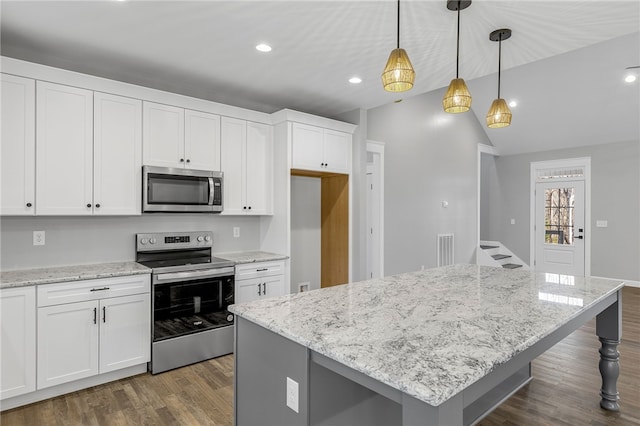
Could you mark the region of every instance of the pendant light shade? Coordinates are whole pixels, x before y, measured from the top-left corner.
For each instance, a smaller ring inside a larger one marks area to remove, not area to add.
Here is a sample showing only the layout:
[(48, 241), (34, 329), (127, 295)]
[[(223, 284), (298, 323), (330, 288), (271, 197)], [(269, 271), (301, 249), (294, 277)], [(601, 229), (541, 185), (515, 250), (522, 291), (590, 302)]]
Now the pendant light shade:
[(505, 100), (501, 98), (498, 98), (493, 101), (489, 110), (486, 117), (487, 125), (490, 128), (500, 128), (504, 127), (509, 126), (511, 122), (512, 114)]
[(460, 11), (466, 8), (471, 4), (471, 0), (462, 1), (458, 0), (447, 0), (447, 9), (457, 11), (457, 43), (456, 66), (456, 78), (452, 80), (442, 100), (444, 111), (448, 113), (460, 113), (468, 111), (471, 107), (472, 99), (471, 95), (463, 78), (459, 78), (459, 53), (460, 31)]
[(401, 92), (409, 90), (413, 87), (415, 76), (415, 72), (408, 56), (405, 50), (401, 48), (396, 48), (391, 53), (388, 60), (382, 75), (382, 81), (385, 90), (392, 92)]
[(487, 114), (486, 119), (487, 126), (490, 128), (500, 128), (509, 126), (511, 124), (512, 114), (505, 100), (500, 97), (501, 71), (501, 42), (511, 37), (511, 29), (501, 29), (493, 31), (490, 35), (490, 40), (499, 42), (498, 80), (498, 98), (494, 100)]
[(382, 74), (382, 81), (384, 89), (391, 92), (401, 92), (409, 90), (413, 87), (415, 76), (415, 72), (408, 56), (405, 50), (400, 48), (400, 0), (397, 1), (397, 48), (392, 51)]

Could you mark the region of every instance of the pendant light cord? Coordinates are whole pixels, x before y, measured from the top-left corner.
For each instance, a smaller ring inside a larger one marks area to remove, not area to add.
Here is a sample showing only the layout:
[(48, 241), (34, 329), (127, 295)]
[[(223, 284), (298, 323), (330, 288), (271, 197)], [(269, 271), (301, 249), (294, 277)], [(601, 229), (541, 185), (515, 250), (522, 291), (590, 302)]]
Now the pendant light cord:
[(399, 42), (400, 38), (400, 0), (398, 0), (397, 5), (397, 48), (399, 48), (400, 44)]
[(499, 59), (498, 63), (499, 67), (498, 72), (498, 100), (500, 97), (501, 75), (501, 47), (502, 37), (502, 33), (500, 33), (499, 36)]
[(461, 1), (458, 1), (457, 14), (457, 44), (456, 65), (456, 79), (459, 78), (459, 57), (460, 35), (460, 17)]

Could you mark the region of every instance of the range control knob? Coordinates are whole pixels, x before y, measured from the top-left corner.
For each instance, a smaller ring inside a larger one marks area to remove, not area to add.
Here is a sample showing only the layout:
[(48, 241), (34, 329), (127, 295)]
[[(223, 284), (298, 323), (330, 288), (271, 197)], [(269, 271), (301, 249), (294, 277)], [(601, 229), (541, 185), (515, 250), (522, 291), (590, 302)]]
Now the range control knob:
[(197, 241), (200, 242), (204, 241), (204, 237), (200, 235), (200, 236), (197, 237)]
[(142, 245), (146, 245), (148, 242), (149, 241), (145, 238), (142, 238), (140, 241), (140, 242)]
[(149, 241), (150, 244), (155, 244), (157, 242), (156, 238), (150, 238)]
[(205, 241), (210, 242), (212, 238), (210, 238), (212, 237), (208, 235), (206, 236), (205, 237)]

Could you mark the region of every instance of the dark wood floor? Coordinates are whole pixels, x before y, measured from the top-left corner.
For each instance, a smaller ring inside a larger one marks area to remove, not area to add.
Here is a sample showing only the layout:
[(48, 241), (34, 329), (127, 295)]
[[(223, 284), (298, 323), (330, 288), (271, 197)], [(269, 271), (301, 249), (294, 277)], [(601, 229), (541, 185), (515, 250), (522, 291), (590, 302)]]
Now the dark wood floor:
[[(1, 426), (21, 425), (233, 425), (233, 356), (230, 355), (154, 376), (145, 374), (103, 385), (0, 413)], [(621, 354), (621, 373), (618, 381), (621, 411), (615, 414), (599, 409), (599, 396), (600, 378), (598, 370), (598, 353), (599, 343), (595, 335), (595, 321), (588, 323), (534, 361), (533, 366), (534, 380), (509, 399), (481, 422), (480, 426), (565, 425), (640, 425), (640, 288), (625, 288), (623, 292), (623, 337), (619, 350)]]

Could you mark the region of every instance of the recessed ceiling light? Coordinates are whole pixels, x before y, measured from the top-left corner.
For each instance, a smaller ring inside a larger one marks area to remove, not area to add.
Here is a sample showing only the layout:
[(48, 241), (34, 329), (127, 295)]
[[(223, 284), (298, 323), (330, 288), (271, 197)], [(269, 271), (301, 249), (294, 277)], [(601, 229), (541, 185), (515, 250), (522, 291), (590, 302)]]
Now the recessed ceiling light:
[(633, 74), (629, 74), (625, 77), (624, 81), (628, 83), (632, 83), (632, 82), (636, 81), (637, 77), (637, 76)]
[(261, 52), (269, 52), (272, 50), (271, 46), (267, 45), (268, 44), (261, 43), (256, 46), (256, 50), (260, 51)]
[(509, 102), (509, 106), (512, 107), (517, 107), (518, 104), (516, 100), (512, 100)]
[(362, 79), (354, 76), (355, 77), (350, 78), (348, 81), (353, 84), (358, 84), (362, 82)]

